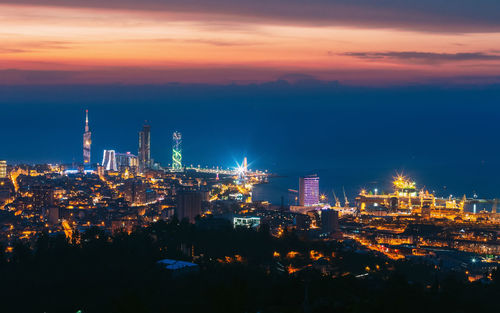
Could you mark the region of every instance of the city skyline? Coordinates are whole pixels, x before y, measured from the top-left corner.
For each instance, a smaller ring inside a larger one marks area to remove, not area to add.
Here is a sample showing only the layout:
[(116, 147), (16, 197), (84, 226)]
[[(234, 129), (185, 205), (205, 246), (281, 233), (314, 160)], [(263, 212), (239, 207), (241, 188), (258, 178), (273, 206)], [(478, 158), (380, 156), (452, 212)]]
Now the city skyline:
[[(100, 156), (105, 149), (135, 153), (137, 149), (137, 133), (145, 119), (153, 125), (152, 154), (157, 161), (163, 164), (171, 163), (172, 131), (181, 130), (185, 139), (183, 163), (189, 165), (232, 167), (246, 156), (251, 160), (253, 167), (293, 177), (319, 173), (325, 186), (339, 190), (344, 185), (348, 194), (354, 194), (371, 181), (389, 181), (396, 171), (403, 171), (441, 193), (471, 194), (475, 192), (485, 197), (498, 197), (494, 173), (500, 173), (497, 147), (491, 144), (500, 130), (495, 120), (500, 113), (497, 109), (498, 93), (497, 87), (491, 86), (473, 88), (425, 87), (373, 89), (352, 89), (338, 85), (333, 89), (320, 83), (306, 84), (277, 84), (248, 87), (175, 86), (153, 87), (45, 87), (29, 87), (30, 92), (20, 92), (15, 88), (2, 89), (0, 101), (5, 104), (0, 120), (0, 127), (11, 135), (4, 138), (2, 158), (12, 163), (78, 163), (81, 158), (82, 113), (87, 107), (91, 113), (93, 150)], [(295, 125), (303, 125), (314, 132), (316, 136), (309, 136)], [(359, 142), (363, 143), (364, 153), (355, 153)], [(250, 100), (240, 96), (252, 91), (253, 96)], [(142, 93), (151, 95), (146, 102), (138, 106), (143, 101)], [(229, 111), (226, 107), (235, 102), (235, 98), (239, 104)], [(27, 108), (21, 115), (17, 108), (20, 104)], [(208, 102), (202, 94), (218, 99)], [(376, 107), (371, 107), (374, 96), (379, 102)], [(90, 90), (95, 90), (93, 97), (84, 96)], [(406, 107), (411, 108), (413, 114), (407, 115)], [(49, 119), (55, 119), (58, 123), (45, 123)], [(311, 99), (311, 91), (318, 95)], [(374, 136), (378, 140), (364, 140)], [(422, 145), (432, 150), (419, 149)], [(19, 140), (27, 144), (19, 146)], [(185, 127), (194, 123), (195, 127)]]
[(0, 0), (0, 265), (2, 312), (152, 313), (169, 312), (243, 313), (406, 312), (497, 312), (500, 307), (500, 183), (500, 0), (138, 0)]
[[(121, 156), (127, 159), (133, 158), (137, 158), (138, 166), (138, 170), (145, 171), (148, 169), (153, 169), (156, 164), (161, 168), (161, 163), (155, 163), (154, 159), (151, 155), (151, 127), (148, 123), (144, 123), (141, 131), (139, 131), (138, 150), (137, 156), (133, 155), (129, 150), (125, 153), (118, 153), (114, 150), (110, 149), (104, 149), (103, 152), (102, 162), (96, 161), (92, 163), (91, 152), (91, 148), (92, 144), (90, 127), (89, 126), (88, 109), (85, 109), (85, 126), (83, 136), (83, 152), (82, 165), (87, 169), (92, 169), (94, 165), (101, 165), (107, 170), (117, 170), (121, 162), (117, 162), (117, 156)], [(172, 170), (181, 171), (186, 166), (182, 164), (182, 134), (178, 131), (173, 131), (172, 154), (171, 164), (168, 164)], [(243, 165), (245, 173), (247, 170), (247, 158), (244, 157)], [(124, 163), (133, 163), (133, 161), (125, 160)], [(166, 164), (163, 164), (163, 168), (167, 168)], [(211, 166), (214, 168), (220, 166)], [(208, 167), (206, 164), (204, 167)]]

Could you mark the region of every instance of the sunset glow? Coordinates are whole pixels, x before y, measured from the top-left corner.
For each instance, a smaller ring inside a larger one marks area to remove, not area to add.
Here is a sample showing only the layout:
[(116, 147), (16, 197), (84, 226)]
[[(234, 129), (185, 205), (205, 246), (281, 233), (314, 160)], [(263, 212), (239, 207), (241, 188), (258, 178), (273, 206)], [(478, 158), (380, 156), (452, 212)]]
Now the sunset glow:
[(0, 57), (0, 84), (63, 83), (156, 83), (179, 82), (220, 83), (271, 81), (290, 74), (308, 75), (321, 80), (336, 80), (352, 84), (379, 84), (403, 82), (419, 82), (431, 79), (478, 79), (482, 81), (494, 78), (500, 66), (500, 32), (489, 31), (467, 33), (454, 31), (424, 30), (414, 27), (364, 25), (357, 27), (341, 21), (333, 25), (295, 22), (288, 20), (239, 16), (233, 12), (213, 12), (201, 13), (195, 10), (163, 10), (115, 8), (44, 6), (0, 4)]

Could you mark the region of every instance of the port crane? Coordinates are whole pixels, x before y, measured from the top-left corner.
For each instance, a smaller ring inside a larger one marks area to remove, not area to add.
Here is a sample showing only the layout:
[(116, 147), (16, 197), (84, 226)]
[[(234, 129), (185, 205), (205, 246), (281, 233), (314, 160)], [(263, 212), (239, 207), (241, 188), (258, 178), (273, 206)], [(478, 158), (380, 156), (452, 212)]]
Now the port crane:
[(341, 206), (340, 200), (339, 199), (336, 195), (333, 189), (332, 191), (335, 201), (335, 207), (336, 207), (340, 208)]
[(343, 186), (343, 191), (345, 203), (345, 207), (348, 208), (349, 206), (349, 202), (345, 192), (345, 188)]

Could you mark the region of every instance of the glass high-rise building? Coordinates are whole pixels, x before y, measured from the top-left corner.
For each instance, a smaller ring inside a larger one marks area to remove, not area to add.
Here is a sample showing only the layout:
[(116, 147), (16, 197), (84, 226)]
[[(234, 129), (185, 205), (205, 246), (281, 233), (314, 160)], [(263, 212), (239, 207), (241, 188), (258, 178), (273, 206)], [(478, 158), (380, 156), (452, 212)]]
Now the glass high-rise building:
[(134, 155), (129, 152), (125, 153), (117, 153), (115, 154), (117, 167), (120, 171), (124, 169), (125, 168), (129, 168), (133, 171), (135, 172), (139, 164), (137, 156)]
[(142, 130), (139, 134), (139, 150), (138, 152), (139, 164), (141, 171), (151, 166), (150, 140), (150, 137), (151, 129), (149, 125), (144, 125)]
[(319, 177), (316, 175), (311, 175), (309, 176), (300, 177), (299, 182), (299, 202), (300, 206), (313, 206), (319, 204)]

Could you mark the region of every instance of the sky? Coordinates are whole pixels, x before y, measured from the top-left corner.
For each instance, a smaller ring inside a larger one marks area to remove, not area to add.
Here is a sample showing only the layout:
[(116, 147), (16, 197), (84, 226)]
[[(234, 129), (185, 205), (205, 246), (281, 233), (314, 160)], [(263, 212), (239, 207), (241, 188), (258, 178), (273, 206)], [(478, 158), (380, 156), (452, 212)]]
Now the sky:
[(145, 121), (152, 126), (152, 155), (160, 164), (169, 165), (171, 158), (171, 137), (174, 130), (182, 132), (185, 164), (232, 167), (247, 156), (253, 168), (267, 169), (287, 178), (285, 188), (297, 188), (298, 175), (318, 173), (323, 191), (346, 189), (352, 195), (362, 188), (385, 187), (397, 172), (409, 173), (418, 183), (443, 195), (476, 193), (485, 197), (500, 197), (497, 180), (500, 175), (500, 122), (500, 2), (496, 0), (308, 0), (275, 0), (259, 1), (235, 0), (0, 0), (0, 158), (11, 163), (62, 163), (81, 162), (84, 113), (88, 108), (93, 139), (92, 162), (101, 162), (103, 149), (137, 153), (138, 132)]
[(438, 191), (440, 195), (471, 195), (476, 192), (483, 197), (500, 197), (500, 142), (500, 85), (462, 86), (441, 85), (384, 87), (346, 86), (338, 83), (304, 80), (293, 83), (282, 81), (243, 85), (184, 84), (146, 85), (0, 86), (0, 131), (2, 138), (0, 157), (10, 163), (82, 163), (82, 138), (84, 129), (85, 109), (89, 110), (90, 127), (92, 132), (92, 163), (102, 162), (103, 149), (135, 153), (138, 149), (138, 133), (146, 120), (151, 127), (151, 151), (153, 159), (165, 166), (171, 163), (172, 133), (179, 130), (183, 135), (183, 160), (186, 165), (234, 167), (247, 156), (251, 168), (269, 171), (286, 178), (282, 189), (297, 188), (299, 175), (318, 173), (322, 190), (329, 194), (333, 188), (339, 193), (343, 186), (352, 196), (362, 188), (389, 188), (392, 177), (398, 173), (404, 173), (416, 180), (419, 186)]
[(282, 77), (305, 75), (321, 80), (336, 81), (351, 85), (398, 85), (412, 83), (428, 83), (437, 80), (455, 83), (483, 84), (500, 81), (500, 2), (493, 0), (423, 0), (419, 1), (407, 0), (276, 0), (258, 1), (236, 0), (106, 0), (0, 0), (0, 85), (65, 84), (162, 84), (171, 82), (224, 84), (231, 83), (243, 84), (273, 81)]

